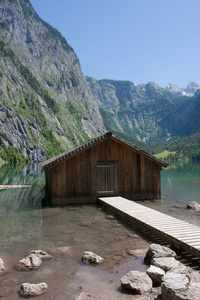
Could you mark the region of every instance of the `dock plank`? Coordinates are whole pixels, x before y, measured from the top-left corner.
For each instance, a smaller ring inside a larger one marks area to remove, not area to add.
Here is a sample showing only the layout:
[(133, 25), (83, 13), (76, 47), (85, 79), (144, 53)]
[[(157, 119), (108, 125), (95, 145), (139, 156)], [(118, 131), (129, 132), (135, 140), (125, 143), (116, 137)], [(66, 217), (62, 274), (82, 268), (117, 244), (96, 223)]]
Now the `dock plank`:
[(17, 188), (24, 188), (31, 187), (31, 185), (0, 185), (0, 189), (4, 189)]
[(142, 227), (152, 232), (158, 236), (164, 239), (171, 244), (192, 254), (200, 258), (200, 227), (197, 226), (168, 215), (154, 210), (138, 203), (131, 201), (119, 196), (115, 197), (105, 197), (99, 198), (100, 203), (108, 207), (126, 219), (134, 221), (137, 225)]

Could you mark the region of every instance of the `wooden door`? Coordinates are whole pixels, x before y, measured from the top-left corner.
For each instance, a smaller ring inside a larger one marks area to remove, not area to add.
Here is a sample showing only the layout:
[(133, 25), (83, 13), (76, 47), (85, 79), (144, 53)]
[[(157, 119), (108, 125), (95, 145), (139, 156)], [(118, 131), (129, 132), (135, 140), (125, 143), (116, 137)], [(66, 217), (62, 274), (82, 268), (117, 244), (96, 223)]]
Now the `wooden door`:
[(96, 169), (97, 167), (97, 195), (100, 196), (106, 196), (117, 195), (118, 191), (118, 162), (116, 161), (98, 161), (97, 164)]

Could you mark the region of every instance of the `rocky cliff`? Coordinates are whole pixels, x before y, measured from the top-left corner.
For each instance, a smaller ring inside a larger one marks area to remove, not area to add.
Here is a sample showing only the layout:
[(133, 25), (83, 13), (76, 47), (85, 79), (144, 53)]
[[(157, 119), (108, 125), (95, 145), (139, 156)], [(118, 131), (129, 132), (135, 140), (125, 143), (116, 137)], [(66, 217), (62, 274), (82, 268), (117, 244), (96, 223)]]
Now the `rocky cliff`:
[(171, 83), (164, 89), (152, 82), (145, 84), (136, 85), (129, 81), (107, 80), (97, 80), (91, 77), (85, 77), (82, 73), (78, 59), (72, 48), (57, 30), (40, 19), (28, 0), (0, 0), (0, 157), (10, 161), (15, 157), (24, 156), (33, 161), (39, 161), (52, 156), (93, 137), (101, 134), (106, 131), (111, 131), (140, 146), (139, 142), (154, 146), (174, 138), (183, 137), (187, 135), (194, 134), (200, 130), (199, 84), (191, 82), (187, 87), (182, 89)]
[[(133, 141), (138, 140), (145, 143), (154, 145), (165, 142), (173, 137), (181, 136), (185, 130), (186, 125), (191, 121), (192, 107), (194, 106), (192, 98), (186, 97), (176, 97), (170, 92), (160, 87), (156, 84), (152, 82), (145, 85), (144, 84), (138, 85), (128, 81), (106, 80), (97, 80), (90, 77), (85, 77), (98, 103), (107, 130), (113, 131)], [(195, 129), (200, 128), (198, 124)], [(198, 109), (196, 114), (199, 114)]]
[(97, 104), (86, 82), (81, 70), (78, 58), (67, 42), (58, 31), (40, 19), (28, 0), (1, 0), (0, 3), (0, 146), (1, 152), (6, 150), (13, 149), (32, 160), (40, 160), (65, 150), (69, 147), (78, 144), (104, 132), (105, 130), (100, 112)]

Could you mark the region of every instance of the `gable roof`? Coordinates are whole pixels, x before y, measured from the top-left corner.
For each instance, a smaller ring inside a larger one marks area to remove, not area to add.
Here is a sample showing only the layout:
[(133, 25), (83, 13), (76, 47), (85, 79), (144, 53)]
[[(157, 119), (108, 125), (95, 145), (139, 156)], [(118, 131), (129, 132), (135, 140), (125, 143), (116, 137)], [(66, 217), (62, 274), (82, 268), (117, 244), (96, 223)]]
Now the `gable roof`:
[(109, 139), (116, 141), (137, 153), (142, 155), (147, 158), (159, 165), (166, 168), (168, 164), (157, 158), (145, 151), (137, 147), (123, 139), (117, 136), (111, 132), (107, 132), (107, 133), (101, 135), (89, 141), (82, 144), (57, 155), (43, 162), (42, 161), (42, 165), (45, 169), (50, 168), (51, 168), (63, 162), (64, 161), (69, 159), (86, 150), (92, 147), (97, 144)]

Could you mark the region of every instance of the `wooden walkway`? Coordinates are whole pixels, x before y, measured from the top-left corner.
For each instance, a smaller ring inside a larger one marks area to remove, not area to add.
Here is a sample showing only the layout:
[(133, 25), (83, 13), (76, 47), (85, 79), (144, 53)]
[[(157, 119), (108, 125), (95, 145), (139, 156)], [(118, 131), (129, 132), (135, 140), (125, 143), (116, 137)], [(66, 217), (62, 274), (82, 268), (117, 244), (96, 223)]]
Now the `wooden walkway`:
[(101, 203), (117, 213), (130, 221), (134, 221), (138, 226), (143, 228), (153, 233), (157, 236), (168, 242), (169, 244), (196, 256), (196, 257), (200, 257), (200, 227), (194, 225), (170, 216), (152, 209), (144, 206), (133, 201), (128, 200), (122, 197), (105, 197), (99, 198), (100, 203)]
[(0, 185), (0, 189), (5, 189), (16, 188), (20, 188), (31, 187), (31, 185)]

